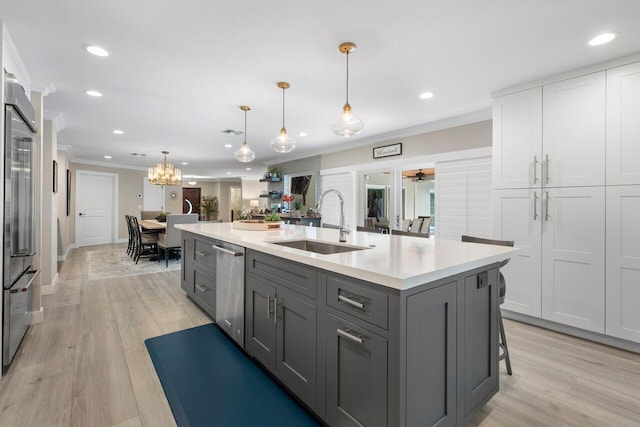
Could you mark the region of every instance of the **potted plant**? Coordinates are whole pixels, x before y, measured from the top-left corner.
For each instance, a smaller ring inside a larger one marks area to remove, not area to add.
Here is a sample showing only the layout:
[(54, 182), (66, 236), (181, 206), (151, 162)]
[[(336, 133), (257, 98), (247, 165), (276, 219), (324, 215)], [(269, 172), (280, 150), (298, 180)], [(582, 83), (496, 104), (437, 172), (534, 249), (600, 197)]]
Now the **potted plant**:
[(265, 221), (272, 222), (282, 221), (281, 220), (281, 219), (277, 213), (273, 213), (265, 216)]
[(169, 213), (170, 215), (170, 212), (161, 212), (154, 218), (159, 222), (166, 222), (166, 218)]
[(269, 174), (272, 181), (280, 181), (280, 173), (277, 167), (273, 165), (268, 167), (268, 174)]
[(213, 196), (209, 195), (210, 196), (203, 196), (201, 199), (201, 206), (200, 204), (201, 211), (204, 215), (206, 221), (217, 220), (219, 212), (219, 200), (217, 196)]

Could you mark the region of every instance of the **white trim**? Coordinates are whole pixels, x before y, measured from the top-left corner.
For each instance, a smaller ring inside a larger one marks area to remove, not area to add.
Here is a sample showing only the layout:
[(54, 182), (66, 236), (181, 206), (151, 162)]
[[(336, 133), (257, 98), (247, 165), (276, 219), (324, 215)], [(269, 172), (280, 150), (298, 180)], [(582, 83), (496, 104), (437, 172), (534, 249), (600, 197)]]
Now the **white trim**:
[[(21, 58), (13, 40), (4, 22), (2, 22), (2, 26), (3, 48), (6, 47), (8, 53), (15, 65), (19, 69), (20, 76), (15, 77), (21, 77), (26, 81), (20, 81), (25, 87), (25, 91), (30, 100), (31, 87), (29, 74)], [(6, 63), (2, 65), (6, 67)]]
[(32, 318), (32, 322), (33, 324), (37, 323), (41, 323), (44, 319), (43, 312), (44, 311), (42, 305), (39, 310), (31, 312)]
[(51, 284), (45, 285), (41, 285), (41, 296), (53, 294), (57, 291), (57, 287), (59, 280), (59, 276), (57, 272), (56, 273)]
[(267, 166), (311, 157), (370, 145), (381, 142), (395, 142), (395, 140), (433, 132), (446, 129), (470, 124), (484, 121), (492, 119), (492, 109), (487, 106), (482, 106), (482, 108), (451, 117), (444, 118), (411, 127), (385, 133), (363, 138), (346, 144), (343, 141), (332, 146), (320, 148), (315, 150), (275, 159), (263, 162)]
[(328, 169), (320, 169), (320, 175), (328, 175), (356, 171), (369, 171), (397, 169), (412, 169), (420, 167), (426, 167), (437, 162), (460, 160), (488, 157), (492, 157), (492, 146), (472, 149), (432, 154), (421, 156), (408, 157), (403, 159), (398, 158), (391, 160), (373, 162), (354, 165)]
[(518, 321), (554, 331), (607, 345), (636, 353), (640, 353), (640, 343), (636, 343), (629, 341), (577, 328), (522, 314), (503, 309), (501, 311), (504, 318)]
[(44, 117), (45, 120), (48, 120), (52, 122), (52, 126), (53, 130), (56, 134), (66, 128), (66, 124), (65, 122), (63, 113), (58, 113), (54, 115), (45, 112)]
[[(84, 170), (76, 170), (76, 193), (75, 191), (76, 211), (78, 204), (78, 193), (77, 188), (78, 180), (78, 176), (81, 175), (107, 176), (113, 178), (113, 201), (112, 205), (113, 227), (111, 239), (111, 243), (114, 243), (118, 241), (118, 228), (119, 198), (119, 174), (115, 173), (100, 172)], [(77, 237), (78, 223), (79, 215), (75, 215), (75, 234)], [(77, 248), (79, 246), (77, 240), (75, 244)]]
[(117, 164), (91, 160), (71, 158), (70, 156), (70, 161), (74, 163), (106, 167), (109, 168), (125, 169), (132, 170), (144, 171), (148, 171), (148, 167), (134, 166), (127, 165), (121, 164)]
[(510, 94), (545, 85), (592, 73), (598, 72), (612, 68), (621, 66), (640, 61), (640, 53), (636, 53), (630, 55), (603, 62), (557, 74), (540, 79), (519, 84), (495, 91), (491, 93), (492, 98), (495, 98)]
[(68, 256), (70, 251), (73, 249), (77, 248), (78, 247), (74, 244), (76, 243), (70, 243), (67, 248), (64, 254), (63, 255), (59, 255), (57, 256), (57, 260), (58, 262), (62, 262), (65, 261)]

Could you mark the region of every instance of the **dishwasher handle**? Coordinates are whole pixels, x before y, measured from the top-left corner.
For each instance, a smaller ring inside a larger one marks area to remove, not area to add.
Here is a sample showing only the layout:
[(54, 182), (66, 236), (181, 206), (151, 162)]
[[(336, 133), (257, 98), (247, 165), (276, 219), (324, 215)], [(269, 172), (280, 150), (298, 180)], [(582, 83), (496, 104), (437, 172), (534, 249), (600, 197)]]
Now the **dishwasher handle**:
[(212, 245), (212, 248), (218, 251), (231, 255), (235, 257), (242, 256), (245, 254), (243, 252), (239, 252), (233, 251), (217, 245)]

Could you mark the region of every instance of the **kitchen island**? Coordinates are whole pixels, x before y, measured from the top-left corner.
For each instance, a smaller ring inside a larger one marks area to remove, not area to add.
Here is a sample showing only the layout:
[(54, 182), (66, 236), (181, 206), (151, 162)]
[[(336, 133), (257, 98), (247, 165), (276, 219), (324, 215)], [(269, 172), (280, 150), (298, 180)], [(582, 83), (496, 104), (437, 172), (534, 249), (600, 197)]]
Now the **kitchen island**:
[[(228, 223), (181, 225), (183, 250), (182, 287), (191, 298), (216, 318), (215, 291), (218, 266), (214, 246), (236, 245), (245, 248), (244, 303), (244, 349), (270, 372), (302, 402), (330, 425), (402, 426), (463, 425), (471, 414), (486, 403), (498, 390), (497, 326), (499, 262), (511, 256), (513, 248), (441, 240), (357, 232), (348, 236), (346, 243), (338, 244), (338, 230), (286, 225), (278, 231), (248, 231), (235, 229)], [(324, 254), (284, 245), (299, 246), (306, 241), (307, 249), (330, 253)]]

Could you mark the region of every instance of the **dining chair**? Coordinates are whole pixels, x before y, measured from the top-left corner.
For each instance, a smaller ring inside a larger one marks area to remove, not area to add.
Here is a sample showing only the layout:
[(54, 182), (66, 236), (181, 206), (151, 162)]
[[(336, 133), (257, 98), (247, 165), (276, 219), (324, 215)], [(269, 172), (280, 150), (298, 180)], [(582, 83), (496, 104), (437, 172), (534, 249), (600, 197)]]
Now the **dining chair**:
[(157, 253), (158, 234), (150, 234), (142, 233), (137, 217), (133, 216), (131, 218), (134, 239), (133, 246), (133, 257), (136, 265), (141, 257), (149, 257)]
[(299, 218), (297, 225), (307, 226), (318, 227), (320, 223), (320, 219), (318, 218), (312, 218), (306, 217), (304, 218)]
[(411, 230), (413, 219), (404, 219), (403, 221), (402, 219), (401, 230), (407, 232)]
[(395, 230), (391, 230), (391, 235), (407, 236), (414, 237), (428, 238), (430, 236), (427, 234), (410, 231)]
[[(167, 214), (166, 228), (165, 232), (158, 235), (158, 251), (162, 250), (164, 252), (164, 256), (166, 267), (168, 267), (169, 251), (172, 250), (181, 250), (181, 230), (175, 228), (175, 224), (189, 224), (198, 222), (199, 215), (195, 214)], [(158, 261), (161, 259), (158, 255)]]
[(420, 228), (417, 232), (428, 235), (430, 234), (430, 228), (432, 219), (428, 216), (423, 216), (425, 217), (418, 217), (422, 219), (422, 222)]
[(372, 233), (387, 234), (385, 233), (384, 233), (384, 229), (380, 228), (373, 228), (360, 226), (356, 226), (356, 231), (367, 232)]
[(374, 217), (368, 217), (364, 219), (364, 227), (367, 228), (376, 228), (376, 218)]
[[(499, 346), (503, 353), (499, 355), (499, 360), (505, 360), (508, 375), (512, 375), (512, 371), (508, 347), (501, 312), (498, 308), (499, 332), (500, 339)], [(499, 240), (482, 238), (465, 235), (461, 235), (461, 240), (465, 242), (487, 244), (514, 247), (514, 240)], [(506, 283), (503, 275), (500, 271), (499, 276), (499, 304), (502, 305), (504, 303), (506, 291)], [(510, 260), (510, 258), (500, 262), (500, 268), (504, 267)]]

